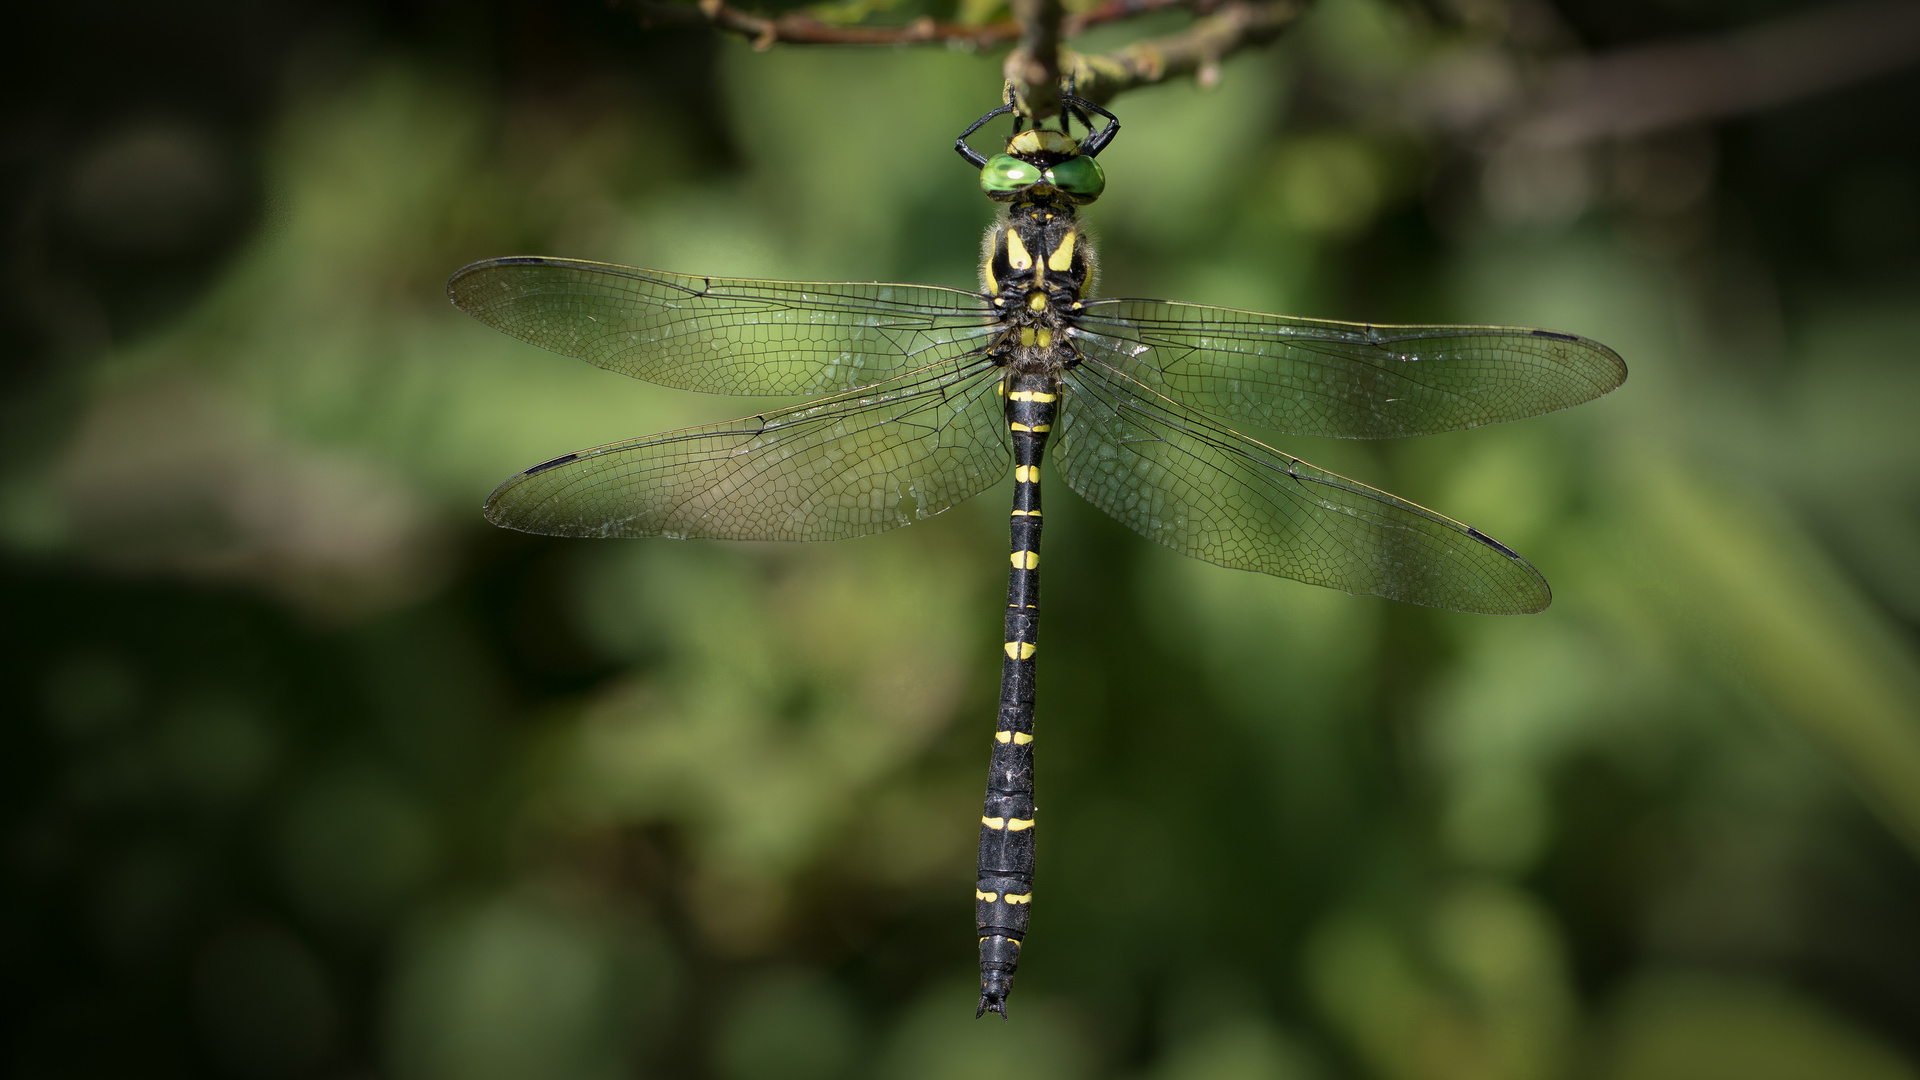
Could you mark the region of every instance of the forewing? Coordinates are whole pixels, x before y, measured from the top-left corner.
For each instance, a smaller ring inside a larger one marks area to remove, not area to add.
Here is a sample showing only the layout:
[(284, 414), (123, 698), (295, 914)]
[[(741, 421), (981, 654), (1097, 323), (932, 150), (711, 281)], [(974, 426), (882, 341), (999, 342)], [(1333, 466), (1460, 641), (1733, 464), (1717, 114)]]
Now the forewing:
[(1619, 356), (1602, 344), (1576, 336), (1535, 329), (1482, 326), (1384, 326), (1305, 319), (1157, 300), (1089, 300), (1076, 316), (1079, 348), (1155, 392), (1211, 414), (1290, 434), (1335, 437), (1380, 438), (1429, 434), (1538, 415), (1591, 400), (1622, 384), (1627, 370)]
[(1206, 419), (1113, 372), (1088, 363), (1068, 373), (1055, 459), (1070, 488), (1145, 537), (1193, 557), (1229, 567), (1263, 572), (1354, 593), (1461, 611), (1508, 614), (1542, 611), (1551, 600), (1547, 584), (1529, 563), (1476, 530), (1381, 491), (1310, 465)]
[(881, 283), (800, 283), (685, 275), (584, 261), (513, 256), (474, 263), (456, 272), (447, 284), (452, 302), (478, 319), (523, 341), (646, 381), (703, 392), (748, 395), (826, 394), (875, 384), (938, 361), (967, 353), (994, 331), (986, 302), (976, 294), (934, 286)]
[(572, 537), (666, 537), (775, 540), (830, 540), (879, 532), (939, 513), (992, 484), (1005, 473), (1011, 454), (995, 386), (1000, 370), (983, 360), (920, 371), (863, 391), (738, 420), (582, 451), (539, 465), (502, 484), (486, 501), (488, 520), (520, 531)]

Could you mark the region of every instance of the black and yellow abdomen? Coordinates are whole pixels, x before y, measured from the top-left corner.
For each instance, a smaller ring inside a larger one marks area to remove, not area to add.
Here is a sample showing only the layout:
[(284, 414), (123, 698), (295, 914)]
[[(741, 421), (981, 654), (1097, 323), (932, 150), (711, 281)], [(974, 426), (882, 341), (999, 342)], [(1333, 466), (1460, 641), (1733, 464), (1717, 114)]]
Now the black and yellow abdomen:
[(981, 824), (975, 899), (982, 983), (981, 1011), (1002, 1011), (1026, 933), (1033, 894), (1036, 816), (1033, 781), (1034, 712), (1042, 517), (1040, 465), (1061, 397), (1059, 380), (1048, 373), (1008, 373), (1001, 386), (1013, 449), (1015, 485), (1010, 522), (1010, 566), (1004, 627), (1002, 687)]

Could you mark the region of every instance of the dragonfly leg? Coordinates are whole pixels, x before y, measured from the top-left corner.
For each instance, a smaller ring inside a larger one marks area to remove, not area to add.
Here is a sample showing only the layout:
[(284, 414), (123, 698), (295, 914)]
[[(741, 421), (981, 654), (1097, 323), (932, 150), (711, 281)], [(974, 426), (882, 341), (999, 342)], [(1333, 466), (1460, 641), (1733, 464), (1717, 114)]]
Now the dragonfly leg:
[(1009, 103), (987, 113), (977, 120), (956, 139), (955, 148), (958, 153), (976, 168), (984, 168), (988, 159), (970, 146), (966, 141), (968, 137), (989, 121), (996, 117), (1012, 111), (1015, 107)]
[[(1070, 91), (1063, 99), (1064, 104), (1075, 111), (1089, 132), (1088, 137), (1080, 142), (1081, 153), (1087, 156), (1097, 156), (1118, 133), (1119, 123), (1115, 115), (1093, 102), (1072, 95)], [(1096, 132), (1086, 115), (1086, 111), (1098, 114), (1109, 122)]]

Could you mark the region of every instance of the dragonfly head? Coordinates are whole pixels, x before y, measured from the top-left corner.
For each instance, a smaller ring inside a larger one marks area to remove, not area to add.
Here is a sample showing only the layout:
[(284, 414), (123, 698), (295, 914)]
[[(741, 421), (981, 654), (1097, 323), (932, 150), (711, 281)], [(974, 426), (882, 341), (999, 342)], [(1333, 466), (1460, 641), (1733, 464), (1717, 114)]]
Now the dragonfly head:
[(1031, 129), (1017, 133), (1009, 142), (1006, 151), (988, 158), (980, 174), (981, 189), (995, 201), (1009, 201), (1025, 193), (1044, 196), (1056, 191), (1075, 203), (1083, 204), (1093, 202), (1104, 191), (1104, 172), (1093, 157), (1082, 153), (1079, 142), (1063, 132), (1043, 129)]

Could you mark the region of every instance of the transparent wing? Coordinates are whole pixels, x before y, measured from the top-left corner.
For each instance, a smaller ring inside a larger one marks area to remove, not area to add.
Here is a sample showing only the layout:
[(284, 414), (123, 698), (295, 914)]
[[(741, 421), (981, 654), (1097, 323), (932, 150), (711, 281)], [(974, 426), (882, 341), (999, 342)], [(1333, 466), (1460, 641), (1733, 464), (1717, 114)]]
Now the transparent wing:
[(1055, 459), (1070, 488), (1147, 538), (1204, 561), (1417, 604), (1469, 612), (1513, 614), (1543, 610), (1552, 599), (1547, 584), (1526, 560), (1477, 531), (1404, 500), (1307, 464), (1228, 429), (1092, 361), (1068, 373)]
[(1380, 326), (1298, 318), (1157, 300), (1114, 299), (1088, 301), (1076, 318), (1079, 347), (1150, 390), (1211, 414), (1290, 434), (1334, 437), (1385, 438), (1435, 433), (1532, 416), (1586, 402), (1622, 385), (1627, 371), (1619, 355), (1595, 341), (1544, 330), (1482, 326)]
[(924, 369), (866, 390), (738, 420), (580, 451), (534, 467), (498, 487), (485, 504), (489, 521), (522, 531), (558, 536), (818, 540), (840, 539), (884, 531), (943, 511), (994, 483), (1007, 470), (1011, 452), (995, 387), (1001, 372), (985, 359)]
[(646, 381), (703, 392), (743, 395), (813, 395), (868, 386), (969, 351), (994, 331), (986, 302), (976, 294), (934, 286), (881, 283), (799, 283), (685, 275), (584, 261), (536, 257), (511, 257), (476, 262), (456, 272), (447, 284), (451, 302), (481, 321), (526, 342)]

